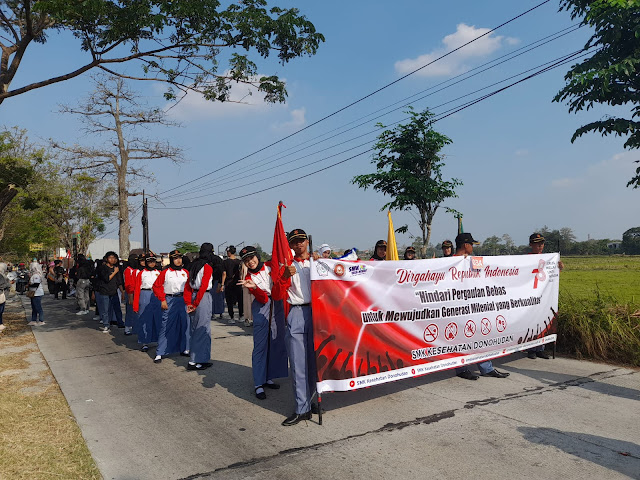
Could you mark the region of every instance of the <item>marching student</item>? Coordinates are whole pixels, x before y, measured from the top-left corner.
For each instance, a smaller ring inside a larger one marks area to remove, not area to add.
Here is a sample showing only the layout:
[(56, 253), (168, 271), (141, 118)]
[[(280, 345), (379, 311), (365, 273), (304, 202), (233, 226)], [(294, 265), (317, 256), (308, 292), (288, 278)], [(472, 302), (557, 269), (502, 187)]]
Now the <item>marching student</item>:
[(386, 259), (387, 243), (385, 240), (378, 240), (375, 245), (374, 249), (374, 253), (370, 260), (373, 261), (383, 261)]
[(283, 274), (275, 286), (273, 298), (286, 300), (290, 304), (285, 339), (290, 365), (292, 384), (296, 406), (295, 412), (282, 422), (282, 426), (292, 426), (302, 421), (311, 419), (313, 410), (317, 411), (317, 405), (312, 405), (312, 398), (315, 393), (315, 387), (317, 378), (314, 347), (311, 305), (310, 254), (308, 250), (309, 240), (303, 229), (293, 229), (288, 235), (289, 246), (294, 252), (294, 259), (292, 265), (285, 267)]
[(279, 385), (273, 382), (274, 378), (288, 377), (287, 353), (284, 338), (285, 323), (284, 318), (284, 308), (281, 300), (271, 300), (271, 294), (272, 286), (271, 269), (258, 258), (256, 248), (252, 246), (245, 246), (240, 253), (241, 259), (249, 271), (244, 279), (239, 281), (239, 285), (248, 288), (249, 292), (255, 297), (251, 305), (251, 312), (254, 324), (253, 332), (254, 346), (252, 356), (252, 368), (255, 394), (258, 399), (263, 400), (267, 398), (264, 388), (279, 389)]
[(135, 283), (137, 275), (140, 273), (139, 264), (139, 256), (132, 254), (130, 254), (128, 258), (128, 265), (124, 271), (123, 275), (126, 301), (125, 326), (124, 335), (131, 335), (133, 327), (135, 323), (135, 318), (136, 314), (133, 309), (133, 300), (135, 288)]
[(187, 335), (188, 319), (184, 297), (185, 284), (188, 280), (188, 272), (183, 268), (182, 255), (177, 249), (169, 253), (170, 265), (162, 271), (153, 284), (153, 294), (161, 301), (162, 318), (154, 363), (160, 363), (163, 356), (179, 352), (184, 355), (188, 355), (189, 351)]
[(189, 281), (185, 284), (184, 299), (190, 319), (190, 359), (187, 365), (187, 370), (202, 370), (211, 367), (211, 332), (212, 300), (211, 291), (213, 283), (213, 277), (215, 273), (212, 264), (219, 265), (214, 258), (213, 247), (211, 243), (206, 242), (201, 245), (199, 253), (199, 258), (192, 262), (189, 269)]
[(138, 343), (142, 345), (141, 350), (147, 352), (150, 343), (158, 341), (158, 334), (162, 318), (160, 302), (152, 293), (153, 284), (160, 274), (160, 271), (156, 269), (156, 258), (154, 253), (148, 253), (145, 257), (145, 268), (137, 275), (134, 293), (134, 302), (133, 309), (138, 315), (135, 329), (138, 336)]
[[(479, 243), (472, 237), (471, 233), (461, 233), (455, 238), (456, 248), (456, 253), (452, 256), (467, 256), (473, 254), (473, 245)], [(488, 360), (477, 364), (479, 371), (482, 376), (488, 376), (498, 378), (505, 378), (511, 375), (507, 372), (501, 372), (493, 368), (492, 360)], [(456, 368), (456, 375), (461, 378), (469, 380), (477, 380), (478, 376), (471, 371), (468, 366)]]

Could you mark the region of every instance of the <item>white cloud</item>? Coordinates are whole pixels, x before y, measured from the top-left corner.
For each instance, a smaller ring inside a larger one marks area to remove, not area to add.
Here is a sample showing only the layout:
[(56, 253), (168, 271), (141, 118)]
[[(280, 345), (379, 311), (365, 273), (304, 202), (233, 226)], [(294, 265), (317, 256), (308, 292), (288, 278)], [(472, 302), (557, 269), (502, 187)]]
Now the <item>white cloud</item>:
[[(265, 93), (250, 85), (238, 83), (232, 83), (229, 97), (231, 101), (221, 102), (206, 100), (203, 95), (195, 92), (190, 92), (177, 103), (166, 104), (165, 109), (170, 117), (180, 121), (195, 120), (234, 116), (244, 116), (267, 112), (273, 109), (286, 108), (285, 104), (271, 104), (264, 101)], [(159, 83), (158, 88), (164, 92), (165, 86)], [(255, 75), (254, 80), (258, 80), (262, 75)]]
[(276, 123), (271, 127), (275, 130), (296, 130), (301, 128), (305, 125), (306, 121), (305, 116), (306, 110), (303, 106), (302, 108), (291, 110), (290, 113), (291, 118), (288, 122)]
[[(483, 37), (416, 73), (416, 75), (428, 77), (457, 75), (468, 70), (473, 61), (488, 56), (504, 46), (518, 43), (518, 39), (500, 36), (496, 36), (492, 33)], [(421, 55), (416, 58), (401, 60), (395, 63), (395, 71), (400, 74), (406, 74), (428, 63), (483, 34), (490, 32), (489, 28), (478, 28), (461, 23), (457, 25), (456, 32), (446, 36), (442, 40), (443, 45), (426, 54)]]
[(640, 154), (637, 152), (622, 152), (589, 166), (579, 176), (551, 180), (551, 187), (556, 188), (569, 188), (580, 187), (600, 189), (607, 187), (625, 189), (626, 182), (632, 177), (637, 166), (634, 161), (640, 159)]

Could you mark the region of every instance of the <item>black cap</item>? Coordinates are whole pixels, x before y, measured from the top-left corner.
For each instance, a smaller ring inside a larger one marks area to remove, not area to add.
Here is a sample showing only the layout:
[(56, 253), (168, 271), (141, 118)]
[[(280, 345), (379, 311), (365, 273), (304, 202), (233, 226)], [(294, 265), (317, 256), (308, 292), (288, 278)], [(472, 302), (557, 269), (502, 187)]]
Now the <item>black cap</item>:
[(446, 240), (441, 243), (442, 248), (451, 248), (453, 247), (453, 243), (449, 240)]
[(458, 235), (457, 235), (455, 239), (456, 247), (461, 246), (466, 243), (471, 244), (480, 244), (472, 237), (471, 233), (462, 233)]
[(182, 258), (183, 255), (182, 254), (178, 249), (176, 249), (169, 252), (169, 258)]
[(382, 246), (387, 247), (387, 242), (384, 240), (378, 240), (375, 245), (375, 248)]
[(304, 230), (300, 229), (295, 229), (291, 231), (290, 231), (287, 237), (288, 241), (290, 242), (293, 240), (305, 240), (308, 238), (306, 233)]
[(545, 241), (544, 237), (539, 233), (535, 233), (529, 236), (529, 243), (544, 243)]
[(250, 258), (254, 256), (257, 256), (257, 250), (255, 247), (251, 246), (244, 246), (240, 252), (240, 256), (242, 260), (244, 260)]
[(152, 261), (157, 262), (157, 259), (155, 254), (151, 253), (147, 253), (145, 257), (146, 262)]
[(415, 248), (412, 246), (410, 246), (406, 248), (405, 253), (410, 252), (416, 253), (415, 252)]

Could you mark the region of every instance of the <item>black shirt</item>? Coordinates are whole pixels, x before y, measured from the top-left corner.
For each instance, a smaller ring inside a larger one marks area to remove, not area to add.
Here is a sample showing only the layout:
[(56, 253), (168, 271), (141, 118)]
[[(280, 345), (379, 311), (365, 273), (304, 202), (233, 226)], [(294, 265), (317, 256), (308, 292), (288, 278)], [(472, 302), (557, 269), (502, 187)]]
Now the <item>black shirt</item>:
[(240, 278), (240, 266), (241, 260), (237, 258), (234, 259), (228, 258), (223, 261), (223, 266), (225, 273), (226, 271), (225, 287), (229, 285), (235, 285), (239, 282)]
[(97, 290), (100, 294), (109, 296), (117, 294), (118, 286), (123, 284), (122, 277), (119, 273), (115, 275), (109, 281), (109, 278), (113, 272), (115, 267), (112, 267), (104, 262), (103, 264), (99, 266), (96, 273), (97, 279)]

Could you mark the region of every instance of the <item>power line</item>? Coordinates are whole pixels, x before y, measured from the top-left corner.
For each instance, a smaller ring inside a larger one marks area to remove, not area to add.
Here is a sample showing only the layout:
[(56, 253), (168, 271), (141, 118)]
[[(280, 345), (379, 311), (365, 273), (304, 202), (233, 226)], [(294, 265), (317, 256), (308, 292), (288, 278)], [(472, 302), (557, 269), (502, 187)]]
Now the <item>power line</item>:
[[(417, 102), (496, 67), (580, 29), (582, 25), (574, 25), (553, 33), (476, 67), (468, 71), (450, 78), (433, 86), (411, 95), (350, 122), (279, 152), (266, 157), (254, 164), (263, 166), (271, 164), (296, 153), (300, 152), (367, 124), (371, 121), (380, 118), (410, 105), (412, 102), (406, 103), (384, 113), (368, 121), (361, 123), (336, 134), (295, 151), (282, 155), (286, 152), (329, 134), (378, 113), (445, 84), (450, 84), (412, 101)], [(194, 188), (201, 189), (219, 184), (237, 176), (236, 171), (191, 187), (187, 190), (163, 197), (163, 202), (170, 198), (183, 197), (191, 194)], [(451, 82), (459, 77), (465, 77), (455, 82)], [(176, 202), (182, 200), (171, 200), (166, 203)], [(475, 70), (480, 70), (472, 74)], [(517, 75), (525, 73), (527, 70)], [(505, 81), (513, 77), (508, 77)]]
[(482, 38), (492, 33), (510, 23), (535, 10), (551, 0), (545, 0), (529, 9), (480, 35), (458, 47), (448, 52), (420, 67), (358, 99), (326, 116), (274, 142), (239, 159), (222, 166), (204, 175), (186, 182), (170, 189), (160, 192), (161, 195), (177, 189), (201, 179), (237, 163), (265, 150), (314, 126), (336, 115), (369, 98), (431, 65)]
[[(439, 121), (485, 100), (512, 87), (557, 67), (588, 54), (582, 50), (568, 55), (557, 62), (542, 69), (526, 77), (478, 98), (478, 99), (471, 101), (434, 120), (432, 123)], [(197, 205), (177, 207), (149, 207), (160, 210), (175, 210), (196, 208), (214, 205), (240, 199), (280, 187), (321, 172), (373, 151), (373, 149), (369, 149), (353, 156), (317, 170), (301, 176), (281, 183), (276, 185), (231, 198)]]
[[(384, 128), (388, 128), (411, 118), (409, 116), (401, 119), (383, 127), (379, 127), (373, 130), (322, 149), (283, 163), (265, 170), (253, 172), (248, 175), (239, 176), (234, 173), (235, 178), (232, 183), (237, 181), (246, 179), (263, 173), (267, 171), (271, 171), (275, 168), (280, 168), (293, 163), (297, 163), (302, 160), (344, 144), (349, 143), (360, 138), (373, 134)], [(436, 106), (433, 109), (439, 108), (475, 94), (530, 72), (555, 63), (564, 59), (569, 55), (573, 55), (584, 50), (580, 50), (570, 54), (566, 54), (562, 56), (523, 71), (460, 96)], [(298, 170), (326, 160), (360, 147), (366, 145), (368, 142), (356, 146), (329, 156), (292, 169), (287, 172)], [(238, 187), (233, 187), (227, 189), (195, 196), (191, 196), (188, 200), (193, 200), (213, 196), (232, 190)], [(244, 183), (244, 186), (249, 186), (279, 176), (279, 173), (253, 182)], [(460, 107), (462, 104), (440, 113), (436, 112), (436, 118)], [(176, 203), (185, 201), (185, 199), (175, 199), (165, 202), (168, 203)]]

